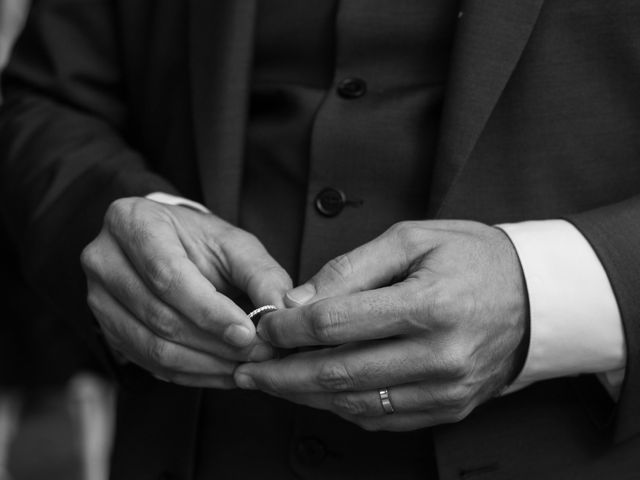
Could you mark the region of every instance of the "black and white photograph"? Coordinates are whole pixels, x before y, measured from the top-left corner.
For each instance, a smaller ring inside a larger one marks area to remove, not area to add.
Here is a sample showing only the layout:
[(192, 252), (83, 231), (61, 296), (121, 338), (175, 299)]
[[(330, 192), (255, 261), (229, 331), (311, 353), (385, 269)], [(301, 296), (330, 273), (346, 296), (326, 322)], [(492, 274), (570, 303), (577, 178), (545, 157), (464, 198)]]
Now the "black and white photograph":
[(0, 480), (640, 480), (640, 0), (0, 0)]

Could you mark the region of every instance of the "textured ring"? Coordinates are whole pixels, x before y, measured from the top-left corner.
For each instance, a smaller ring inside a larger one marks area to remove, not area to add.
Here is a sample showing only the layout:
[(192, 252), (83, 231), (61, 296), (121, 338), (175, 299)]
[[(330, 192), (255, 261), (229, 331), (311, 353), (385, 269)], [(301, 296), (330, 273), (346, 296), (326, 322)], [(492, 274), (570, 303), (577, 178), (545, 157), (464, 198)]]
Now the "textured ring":
[(253, 320), (255, 316), (259, 318), (265, 313), (272, 312), (278, 310), (278, 309), (279, 308), (274, 305), (264, 305), (252, 311), (248, 314), (249, 319)]
[(388, 388), (383, 388), (379, 390), (380, 401), (383, 409), (386, 414), (392, 414), (396, 412), (391, 402)]

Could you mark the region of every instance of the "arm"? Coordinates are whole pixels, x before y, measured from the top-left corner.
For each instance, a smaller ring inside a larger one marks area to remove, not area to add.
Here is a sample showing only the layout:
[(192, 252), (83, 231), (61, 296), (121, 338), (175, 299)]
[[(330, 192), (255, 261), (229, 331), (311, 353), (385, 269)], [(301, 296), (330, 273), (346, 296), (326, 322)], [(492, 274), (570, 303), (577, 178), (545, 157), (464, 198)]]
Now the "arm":
[(76, 328), (100, 351), (84, 299), (86, 295), (78, 253), (98, 232), (108, 205), (119, 197), (145, 194), (154, 190), (175, 191), (169, 182), (152, 172), (138, 153), (125, 143), (126, 111), (121, 95), (122, 81), (118, 63), (112, 2), (66, 2), (50, 0), (34, 2), (25, 30), (3, 77), (4, 104), (0, 118), (0, 178), (4, 219), (16, 244), (20, 245), (21, 263), (29, 280), (49, 301), (63, 318), (72, 319)]
[(522, 388), (533, 382), (552, 378), (590, 373), (597, 373), (603, 385), (614, 399), (618, 397), (624, 371), (626, 353), (622, 322), (615, 297), (605, 271), (594, 251), (582, 234), (568, 222), (561, 220), (548, 220), (498, 225), (510, 238), (518, 253), (527, 285), (531, 320), (529, 352), (523, 370), (508, 392)]
[(640, 365), (640, 298), (637, 292), (640, 267), (640, 256), (637, 251), (640, 240), (640, 197), (633, 197), (625, 201), (612, 205), (569, 216), (567, 220), (574, 224), (587, 239), (600, 259), (609, 279), (619, 307), (624, 329), (627, 355), (625, 380), (622, 386), (616, 417), (616, 438), (621, 441), (640, 432), (640, 417), (637, 413), (637, 407), (640, 403), (640, 373), (638, 369)]
[(128, 104), (123, 100), (124, 82), (112, 1), (41, 0), (35, 4), (4, 81), (7, 102), (0, 116), (0, 150), (4, 215), (16, 242), (21, 245), (21, 259), (28, 278), (60, 314), (86, 335), (94, 351), (108, 357), (91, 319), (94, 315), (108, 344), (127, 359), (145, 368), (157, 377), (185, 385), (233, 388), (231, 374), (238, 361), (268, 359), (273, 351), (255, 336), (255, 326), (229, 295), (242, 291), (256, 304), (278, 303), (292, 282), (256, 238), (210, 213), (200, 213), (181, 207), (162, 205), (140, 197), (154, 191), (177, 193), (126, 140), (134, 135), (128, 127)]

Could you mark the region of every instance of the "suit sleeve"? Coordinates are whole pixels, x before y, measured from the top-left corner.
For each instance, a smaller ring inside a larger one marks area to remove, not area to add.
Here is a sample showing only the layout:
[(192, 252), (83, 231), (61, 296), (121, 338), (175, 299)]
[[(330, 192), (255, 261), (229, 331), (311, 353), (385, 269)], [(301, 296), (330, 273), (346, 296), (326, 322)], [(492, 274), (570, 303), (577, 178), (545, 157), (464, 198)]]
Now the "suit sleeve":
[(85, 337), (94, 351), (102, 356), (106, 354), (85, 301), (86, 287), (79, 260), (81, 250), (99, 233), (104, 213), (111, 202), (120, 197), (145, 195), (153, 191), (176, 192), (168, 182), (152, 171), (144, 159), (127, 142), (127, 117), (113, 3), (105, 0), (36, 0), (2, 79), (4, 102), (0, 114), (0, 206), (3, 218), (15, 243), (20, 246), (20, 259), (26, 278), (61, 317), (70, 321)]
[(596, 253), (608, 276), (620, 310), (625, 335), (627, 352), (626, 373), (617, 410), (615, 429), (616, 440), (622, 441), (640, 433), (640, 351), (640, 293), (638, 289), (640, 282), (640, 196), (636, 196), (623, 202), (567, 217), (581, 232), (587, 239)]
[(613, 400), (617, 400), (624, 373), (626, 350), (621, 318), (616, 300), (606, 273), (595, 253), (584, 237), (576, 228), (566, 221), (552, 219), (497, 225), (508, 235), (518, 254), (525, 279), (528, 294), (530, 315), (530, 341), (528, 353), (523, 369), (508, 391), (512, 392), (538, 381), (552, 378), (596, 373)]

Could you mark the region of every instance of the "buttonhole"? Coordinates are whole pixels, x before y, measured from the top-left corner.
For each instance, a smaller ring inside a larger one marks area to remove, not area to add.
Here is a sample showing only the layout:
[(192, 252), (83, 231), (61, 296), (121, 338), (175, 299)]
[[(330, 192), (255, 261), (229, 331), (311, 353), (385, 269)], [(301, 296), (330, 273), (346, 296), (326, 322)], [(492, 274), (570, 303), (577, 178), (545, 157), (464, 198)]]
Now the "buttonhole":
[(344, 205), (353, 207), (358, 208), (362, 207), (364, 203), (364, 200), (360, 199), (349, 199), (347, 198)]
[(494, 463), (492, 464), (480, 467), (467, 469), (461, 469), (459, 472), (460, 477), (464, 480), (471, 479), (474, 477), (487, 474), (494, 472), (499, 469), (498, 463)]

